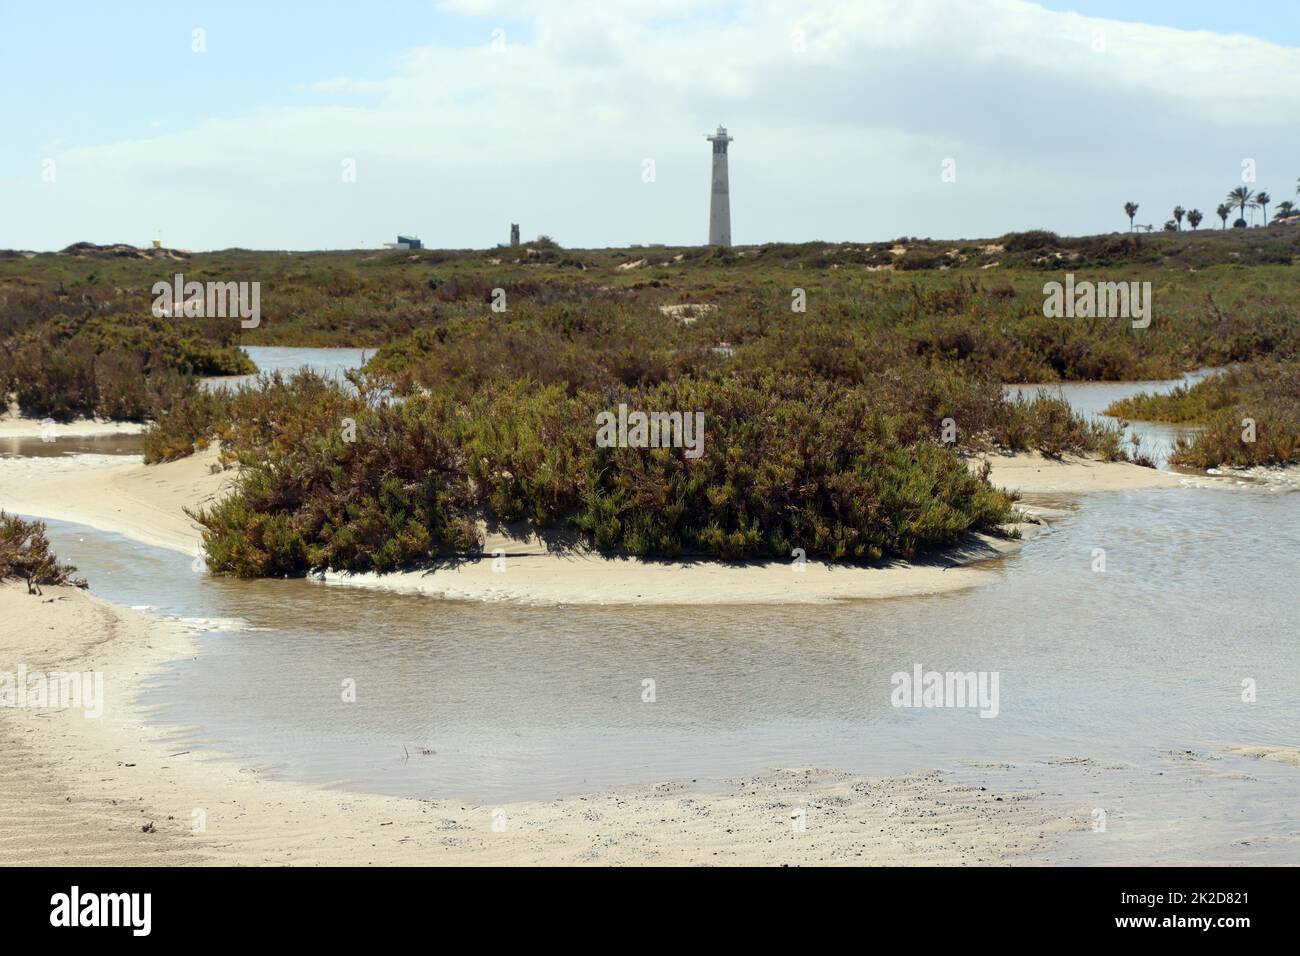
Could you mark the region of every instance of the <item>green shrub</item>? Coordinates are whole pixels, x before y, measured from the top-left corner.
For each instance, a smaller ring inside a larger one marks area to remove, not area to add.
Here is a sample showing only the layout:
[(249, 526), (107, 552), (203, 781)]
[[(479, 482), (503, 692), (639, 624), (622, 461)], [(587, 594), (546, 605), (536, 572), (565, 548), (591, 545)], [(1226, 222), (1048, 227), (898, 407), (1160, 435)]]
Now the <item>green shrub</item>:
[[(465, 406), (438, 395), (417, 395), (402, 404), (374, 404), (340, 394), (336, 401), (353, 403), (357, 441), (346, 441), (321, 418), (314, 427), (297, 427), (292, 441), (244, 427), (237, 416), (229, 426), (234, 457), (244, 465), (234, 495), (194, 517), (202, 524), (210, 569), (242, 575), (286, 574), (317, 568), (354, 571), (387, 570), (481, 548), (477, 522), (525, 521), (537, 529), (574, 529), (598, 550), (642, 556), (699, 555), (725, 559), (788, 558), (793, 547), (833, 560), (865, 560), (914, 554), (952, 541), (967, 530), (1001, 525), (1011, 518), (1010, 500), (968, 469), (954, 450), (931, 440), (906, 441), (899, 435), (906, 423), (879, 413), (867, 391), (840, 389), (828, 382), (767, 379), (750, 384), (730, 379), (683, 379), (645, 389), (571, 395), (559, 385), (518, 382), (474, 396)], [(693, 461), (679, 449), (597, 448), (596, 412), (621, 402), (635, 408), (704, 413), (704, 454)], [(284, 385), (282, 397), (315, 387), (296, 379)], [(249, 392), (242, 414), (248, 415), (259, 397)]]
[(1061, 238), (1054, 232), (1040, 229), (1016, 233), (1010, 233), (1002, 237), (999, 242), (1007, 252), (1021, 252), (1025, 251), (1038, 252), (1055, 250), (1064, 247)]
[[(1300, 410), (1295, 403), (1262, 402), (1251, 405), (1241, 405), (1213, 416), (1203, 429), (1191, 436), (1179, 437), (1170, 460), (1175, 464), (1193, 468), (1206, 469), (1224, 466), (1247, 467), (1258, 465), (1279, 465), (1300, 462)], [(1244, 426), (1247, 419), (1254, 422), (1254, 440), (1247, 440), (1248, 429)]]
[(993, 426), (993, 439), (996, 446), (1012, 451), (1035, 450), (1050, 458), (1059, 458), (1068, 453), (1097, 455), (1108, 461), (1124, 459), (1121, 434), (1118, 427), (1087, 421), (1078, 416), (1064, 399), (1041, 390), (1032, 398), (1020, 394), (1002, 408), (1002, 414)]
[(1244, 467), (1261, 464), (1282, 464), (1300, 460), (1300, 362), (1263, 361), (1231, 369), (1188, 386), (1180, 386), (1165, 394), (1144, 393), (1112, 404), (1106, 414), (1129, 418), (1203, 426), (1197, 433), (1179, 438), (1170, 461), (1181, 466), (1205, 469), (1224, 465)]
[(152, 316), (100, 315), (69, 317), (60, 313), (5, 342), (9, 358), (2, 369), (7, 390), (12, 390), (23, 414), (64, 420), (92, 415), (140, 422), (154, 415), (190, 390), (187, 379), (196, 375), (240, 374), (256, 370), (244, 352), (206, 340), (197, 330), (176, 325), (172, 320)]
[[(785, 558), (793, 547), (838, 561), (907, 555), (1003, 520), (1009, 503), (963, 467), (961, 454), (994, 448), (1123, 457), (1117, 430), (1086, 424), (1055, 395), (1005, 401), (1002, 383), (1165, 378), (1202, 365), (1300, 360), (1300, 319), (1294, 294), (1293, 243), (1262, 234), (1061, 237), (1037, 231), (1004, 237), (1002, 250), (906, 238), (907, 254), (895, 258), (889, 244), (806, 243), (730, 248), (559, 251), (555, 249), (265, 254), (236, 250), (193, 257), (186, 274), (263, 281), (263, 325), (243, 333), (232, 323), (139, 320), (156, 265), (48, 257), (0, 263), (0, 376), (24, 403), (66, 416), (95, 413), (154, 419), (144, 441), (149, 462), (178, 457), (216, 442), (241, 471), (236, 496), (202, 515), (213, 568), (238, 574), (285, 574), (320, 567), (379, 571), (479, 549), (479, 522), (525, 522), (618, 554)], [(265, 376), (250, 387), (200, 393), (187, 376), (247, 370), (235, 343), (382, 346), (346, 389), (315, 376)], [(1047, 272), (1105, 268), (1099, 279), (1157, 282), (1158, 311), (1146, 330), (1122, 320), (1046, 318), (1041, 312)], [(695, 461), (674, 450), (596, 448), (594, 416), (621, 403), (648, 409), (706, 412), (706, 452)], [(1255, 416), (1286, 433), (1285, 403), (1274, 401)], [(1224, 397), (1222, 411), (1256, 405), (1262, 394)], [(690, 317), (663, 313), (662, 306), (706, 305)], [(1266, 436), (1270, 456), (1287, 450), (1272, 429)], [(507, 291), (507, 311), (490, 309), (497, 288)], [(796, 288), (806, 293), (806, 312), (791, 309)], [(948, 419), (958, 431), (952, 446), (941, 440)]]
[(96, 384), (94, 355), (86, 348), (52, 346), (42, 342), (34, 342), (14, 352), (12, 388), (17, 402), (24, 415), (47, 416), (57, 420), (69, 420), (76, 417), (93, 415), (98, 399)]
[(29, 593), (39, 593), (40, 586), (70, 585), (82, 588), (88, 587), (85, 581), (74, 577), (77, 568), (60, 562), (50, 551), (50, 545), (45, 533), (45, 524), (39, 521), (29, 522), (0, 510), (0, 581), (16, 577), (26, 582)]

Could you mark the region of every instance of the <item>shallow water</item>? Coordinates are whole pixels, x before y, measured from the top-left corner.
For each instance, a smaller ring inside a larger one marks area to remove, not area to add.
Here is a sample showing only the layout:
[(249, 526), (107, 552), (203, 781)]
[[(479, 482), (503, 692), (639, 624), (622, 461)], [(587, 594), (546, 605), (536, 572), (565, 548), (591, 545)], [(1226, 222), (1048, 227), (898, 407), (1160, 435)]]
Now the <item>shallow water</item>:
[[(1293, 629), (1300, 612), (1291, 584), (1300, 570), (1300, 494), (1206, 487), (1099, 495), (1013, 556), (985, 588), (921, 598), (782, 608), (578, 608), (461, 603), (332, 587), (302, 580), (237, 582), (192, 573), (189, 558), (51, 522), (59, 553), (72, 554), (103, 596), (182, 617), (234, 619), (260, 629), (217, 632), (204, 640), (208, 655), (176, 665), (148, 696), (166, 722), (197, 725), (226, 749), (265, 757), (313, 780), (354, 777), (381, 790), (496, 799), (564, 792), (651, 776), (740, 773), (764, 763), (810, 762), (870, 771), (944, 765), (966, 758), (1006, 759), (1076, 753), (1137, 759), (1151, 748), (1286, 742), (1300, 676)], [(962, 710), (900, 710), (889, 706), (890, 676), (917, 663), (933, 669), (1000, 672), (1000, 714), (993, 720)], [(1238, 702), (1241, 679), (1252, 676), (1276, 690), (1249, 707)], [(439, 759), (401, 761), (404, 746), (436, 749)], [(340, 681), (357, 681), (357, 705), (340, 701)], [(1268, 530), (1268, 558), (1244, 524)], [(1106, 548), (1106, 572), (1091, 571), (1096, 547)], [(656, 681), (656, 702), (641, 702), (645, 678)], [(95, 554), (83, 556), (72, 535), (96, 542)], [(316, 741), (299, 749), (303, 732)]]
[(107, 435), (78, 437), (72, 436), (60, 436), (51, 442), (38, 436), (16, 437), (0, 437), (0, 457), (45, 458), (56, 458), (69, 455), (142, 455), (143, 440), (140, 434), (111, 434)]
[[(289, 373), (304, 368), (308, 368), (334, 380), (341, 381), (345, 372), (359, 367), (376, 353), (376, 349), (280, 347), (258, 346), (241, 346), (242, 350), (249, 355), (260, 372), (279, 372)], [(225, 386), (235, 386), (255, 380), (256, 375), (210, 377), (202, 380), (202, 386), (208, 389)]]
[[(306, 367), (340, 383), (347, 371), (358, 368), (375, 353), (375, 349), (273, 347), (244, 346), (243, 350), (254, 362), (260, 372), (292, 372)], [(38, 435), (22, 437), (0, 437), (0, 457), (55, 457), (84, 454), (142, 455), (143, 441), (141, 434), (118, 434), (79, 437), (59, 435), (52, 441), (43, 439)], [(256, 374), (239, 376), (217, 376), (200, 379), (200, 386), (207, 389), (243, 384), (257, 379)]]
[[(1071, 836), (1061, 852), (1077, 862), (1300, 862), (1300, 768), (1222, 754), (1229, 745), (1296, 745), (1300, 601), (1300, 492), (1212, 482), (1210, 487), (1145, 490), (1072, 498), (1026, 497), (1067, 513), (1016, 555), (992, 563), (985, 587), (928, 597), (791, 607), (538, 607), (452, 602), (295, 580), (229, 581), (194, 572), (190, 558), (60, 522), (49, 522), (56, 551), (78, 564), (98, 595), (194, 622), (204, 653), (167, 666), (143, 695), (181, 749), (211, 749), (251, 760), (276, 777), (391, 794), (496, 802), (549, 797), (677, 778), (709, 781), (786, 766), (818, 766), (871, 773), (940, 767), (981, 786), (1039, 790), (1065, 813), (1094, 806), (1108, 812), (1107, 833)], [(904, 709), (891, 706), (892, 676), (921, 664), (926, 670), (998, 672), (998, 717), (985, 720), (973, 709)], [(1256, 681), (1257, 700), (1242, 702), (1244, 680)], [(344, 681), (355, 682), (356, 702), (343, 701)], [(646, 679), (654, 682), (654, 702), (643, 700)], [(1105, 549), (1105, 571), (1095, 571), (1097, 549)]]
[[(1220, 371), (1219, 369), (1202, 369), (1173, 380), (1133, 382), (1059, 383), (1046, 385), (1034, 384), (1007, 385), (1005, 391), (1009, 397), (1023, 396), (1031, 398), (1040, 392), (1065, 398), (1075, 411), (1094, 421), (1113, 424), (1118, 421), (1102, 413), (1114, 402), (1144, 392), (1164, 394), (1181, 385), (1193, 384)], [(1191, 432), (1190, 428), (1151, 422), (1132, 422), (1125, 431), (1126, 437), (1138, 436), (1140, 449), (1151, 457), (1160, 468), (1167, 468), (1169, 456), (1177, 436)]]
[[(1062, 802), (1092, 799), (1124, 804), (1130, 821), (1208, 812), (1213, 793), (1223, 815), (1289, 813), (1300, 806), (1300, 769), (1217, 755), (1227, 745), (1294, 745), (1300, 658), (1294, 631), (1300, 612), (1294, 581), (1300, 572), (1300, 494), (1249, 488), (1188, 488), (1097, 495), (1006, 560), (989, 586), (922, 598), (799, 607), (589, 608), (471, 604), (336, 588), (302, 580), (231, 582), (192, 572), (188, 558), (52, 521), (57, 552), (73, 556), (102, 596), (222, 628), (202, 635), (204, 655), (170, 665), (144, 694), (158, 721), (175, 726), (178, 749), (206, 746), (252, 759), (281, 777), (386, 793), (497, 802), (560, 795), (672, 778), (710, 780), (784, 766), (824, 766), (872, 773), (939, 767), (974, 780), (968, 762), (1012, 764), (1035, 786), (1059, 787)], [(975, 710), (894, 708), (890, 676), (920, 663), (927, 669), (999, 672), (999, 715), (985, 720)], [(1261, 802), (1252, 782), (1204, 778), (1219, 767), (1272, 779), (1280, 799)], [(1259, 685), (1255, 703), (1241, 702), (1242, 680)], [(1097, 547), (1106, 549), (1106, 572), (1091, 570)], [(355, 681), (356, 703), (342, 701), (343, 680)], [(655, 702), (642, 701), (645, 679), (655, 680)], [(1188, 750), (1217, 763), (1189, 763)], [(1164, 774), (1185, 778), (1170, 792)]]

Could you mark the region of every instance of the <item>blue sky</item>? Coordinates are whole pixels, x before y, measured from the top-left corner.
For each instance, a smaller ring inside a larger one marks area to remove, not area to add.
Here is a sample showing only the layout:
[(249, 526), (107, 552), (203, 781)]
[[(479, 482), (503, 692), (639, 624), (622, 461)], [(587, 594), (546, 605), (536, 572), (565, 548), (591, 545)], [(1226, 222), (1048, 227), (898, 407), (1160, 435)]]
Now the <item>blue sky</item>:
[(1087, 16), (1162, 25), (1185, 30), (1205, 30), (1223, 34), (1238, 33), (1265, 39), (1283, 45), (1300, 46), (1300, 5), (1288, 0), (1078, 0), (1042, 0), (1041, 5), (1050, 10), (1079, 13)]
[[(160, 127), (179, 127), (201, 116), (232, 114), (259, 106), (305, 104), (312, 100), (302, 84), (338, 75), (385, 75), (413, 45), (435, 41), (451, 46), (469, 46), (487, 41), (482, 20), (437, 9), (432, 3), (367, 0), (363, 3), (328, 0), (313, 4), (261, 2), (168, 2), (140, 0), (122, 6), (77, 0), (57, 7), (46, 0), (0, 0), (0, 77), (8, 89), (30, 91), (3, 106), (19, 122), (24, 138), (38, 143), (78, 137), (79, 141), (102, 142), (151, 134)], [(206, 56), (193, 55), (191, 37), (194, 27), (205, 29), (211, 42)], [(522, 41), (528, 36), (527, 23), (503, 20), (499, 23)]]
[[(406, 231), (442, 247), (488, 246), (505, 239), (511, 220), (573, 246), (703, 242), (710, 156), (702, 135), (722, 120), (731, 127), (734, 241), (881, 240), (901, 235), (980, 237), (1040, 226), (1074, 234), (1119, 228), (1116, 210), (1128, 198), (1143, 203), (1138, 220), (1162, 223), (1175, 203), (1211, 212), (1250, 159), (1275, 200), (1293, 198), (1300, 164), (1300, 3), (1255, 1), (1134, 3), (1115, 0), (816, 0), (812, 2), (675, 0), (397, 2), (63, 4), (0, 0), (0, 120), (0, 247), (50, 249), (81, 240), (145, 243), (156, 234), (177, 247), (337, 248), (376, 245)], [(947, 159), (955, 160), (956, 182), (939, 179)], [(204, 30), (206, 50), (193, 51), (193, 30)]]

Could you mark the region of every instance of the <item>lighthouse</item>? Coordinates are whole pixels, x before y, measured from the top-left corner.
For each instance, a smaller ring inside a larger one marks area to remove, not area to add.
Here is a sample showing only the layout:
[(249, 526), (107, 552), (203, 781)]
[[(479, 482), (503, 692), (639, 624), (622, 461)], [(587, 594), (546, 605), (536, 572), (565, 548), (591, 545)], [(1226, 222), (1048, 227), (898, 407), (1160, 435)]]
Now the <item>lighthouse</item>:
[(715, 134), (705, 136), (712, 144), (712, 180), (710, 205), (709, 244), (727, 246), (731, 245), (731, 233), (729, 199), (728, 145), (734, 138), (728, 135), (726, 128), (720, 124)]

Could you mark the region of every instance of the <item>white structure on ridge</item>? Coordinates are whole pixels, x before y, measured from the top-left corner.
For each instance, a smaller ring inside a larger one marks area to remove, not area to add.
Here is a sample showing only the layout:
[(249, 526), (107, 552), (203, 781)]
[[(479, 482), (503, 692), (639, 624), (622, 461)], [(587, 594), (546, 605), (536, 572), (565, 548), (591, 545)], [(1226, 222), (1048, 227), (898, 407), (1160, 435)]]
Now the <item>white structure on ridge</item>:
[(709, 232), (709, 244), (727, 246), (731, 245), (731, 233), (729, 200), (728, 145), (735, 138), (728, 135), (726, 128), (719, 124), (716, 134), (705, 136), (713, 145), (712, 177)]

